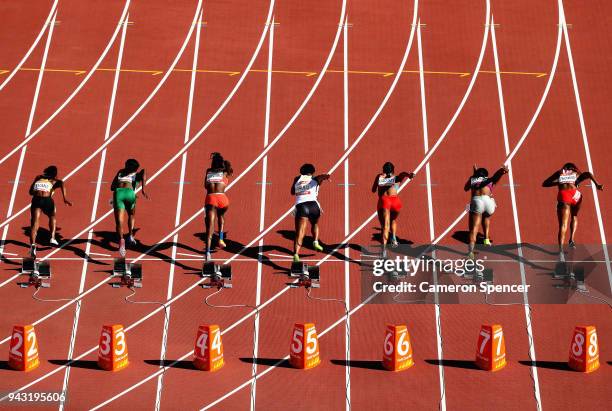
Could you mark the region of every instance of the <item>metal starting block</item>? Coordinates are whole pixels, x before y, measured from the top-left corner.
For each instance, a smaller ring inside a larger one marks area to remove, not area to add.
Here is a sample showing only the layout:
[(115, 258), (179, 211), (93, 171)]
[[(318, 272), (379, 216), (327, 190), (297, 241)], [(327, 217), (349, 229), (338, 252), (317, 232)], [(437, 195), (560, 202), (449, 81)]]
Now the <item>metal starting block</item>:
[(114, 260), (112, 277), (120, 277), (120, 282), (110, 283), (113, 288), (119, 288), (123, 286), (138, 288), (142, 288), (142, 266), (138, 263), (127, 263), (124, 258), (116, 258)]
[(201, 287), (206, 289), (209, 288), (232, 288), (231, 279), (232, 281), (232, 269), (230, 264), (226, 264), (220, 265), (213, 262), (205, 262), (202, 269), (201, 277), (210, 279), (208, 283), (201, 284)]
[(289, 277), (296, 277), (299, 279), (297, 283), (292, 283), (288, 285), (292, 288), (304, 287), (309, 288), (320, 288), (320, 283), (319, 285), (320, 277), (319, 266), (309, 266), (308, 264), (300, 262), (293, 262), (290, 270)]
[(50, 288), (51, 268), (49, 263), (45, 261), (37, 261), (32, 258), (23, 258), (22, 264), (21, 275), (29, 275), (28, 281), (19, 283), (17, 284), (22, 288), (26, 288), (32, 286), (36, 288)]
[(584, 267), (571, 264), (564, 262), (560, 262), (555, 265), (555, 269), (553, 273), (552, 278), (556, 280), (563, 280), (563, 283), (555, 285), (556, 288), (564, 288), (575, 289), (582, 292), (588, 292), (584, 282), (585, 278), (584, 273)]

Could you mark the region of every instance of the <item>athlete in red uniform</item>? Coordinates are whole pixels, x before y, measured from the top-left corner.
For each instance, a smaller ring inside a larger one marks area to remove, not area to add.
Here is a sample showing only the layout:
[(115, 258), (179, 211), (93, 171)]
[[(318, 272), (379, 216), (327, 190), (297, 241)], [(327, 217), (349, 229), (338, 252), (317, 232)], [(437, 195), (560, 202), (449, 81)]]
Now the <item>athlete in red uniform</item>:
[(568, 226), (570, 227), (569, 247), (575, 248), (575, 235), (578, 222), (577, 217), (582, 201), (582, 194), (577, 189), (580, 183), (588, 179), (592, 181), (598, 190), (603, 190), (603, 185), (598, 183), (591, 172), (581, 172), (574, 163), (566, 163), (561, 170), (556, 171), (542, 183), (543, 187), (558, 187), (557, 204), (557, 213), (559, 226), (558, 235), (558, 245), (561, 252)]
[(389, 234), (391, 231), (391, 243), (394, 248), (398, 245), (396, 234), (397, 228), (397, 218), (402, 207), (401, 201), (398, 195), (399, 186), (407, 177), (411, 179), (416, 175), (412, 172), (401, 172), (398, 176), (394, 175), (394, 165), (390, 162), (386, 162), (383, 166), (382, 173), (376, 175), (372, 187), (372, 192), (377, 193), (379, 197), (377, 207), (378, 216), (381, 227), (381, 234), (383, 249), (383, 255), (386, 255), (386, 248), (389, 238)]
[(224, 235), (225, 214), (229, 206), (229, 200), (225, 193), (226, 186), (228, 185), (228, 177), (234, 173), (230, 162), (224, 159), (220, 153), (215, 152), (211, 154), (211, 166), (206, 170), (205, 179), (205, 187), (207, 191), (205, 202), (206, 215), (205, 219), (206, 229), (206, 259), (210, 261), (211, 255), (211, 249), (212, 237), (214, 232), (215, 218), (218, 222), (219, 236), (218, 244), (221, 248), (225, 248)]

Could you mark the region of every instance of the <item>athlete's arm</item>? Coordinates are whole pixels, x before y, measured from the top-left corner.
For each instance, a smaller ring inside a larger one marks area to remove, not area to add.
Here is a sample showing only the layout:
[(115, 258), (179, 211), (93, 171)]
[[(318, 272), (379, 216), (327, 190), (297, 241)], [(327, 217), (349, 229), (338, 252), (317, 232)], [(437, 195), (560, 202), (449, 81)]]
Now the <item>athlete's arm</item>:
[(491, 178), (490, 180), (493, 184), (497, 184), (504, 174), (507, 174), (509, 170), (507, 166), (503, 165), (500, 169), (499, 168), (496, 172)]
[(327, 180), (330, 179), (331, 175), (329, 174), (322, 174), (314, 177), (315, 180), (321, 185), (322, 182)]
[(29, 191), (29, 195), (34, 195), (35, 189), (34, 191), (34, 186), (37, 180), (38, 180), (38, 177), (39, 176), (35, 177), (30, 187)]
[(603, 189), (603, 185), (598, 183), (593, 174), (592, 173), (587, 171), (580, 174), (576, 181), (576, 185), (580, 184), (583, 181), (589, 179), (593, 182), (598, 190), (602, 191)]
[(146, 174), (144, 169), (143, 169), (139, 171), (137, 177), (137, 181), (140, 181), (141, 185), (141, 191), (143, 196), (147, 199), (149, 198), (148, 194), (145, 192), (146, 178)]
[(300, 176), (296, 176), (293, 181), (293, 184), (292, 182), (290, 193), (291, 191), (291, 195), (295, 195), (295, 183), (298, 181), (299, 177)]
[(559, 171), (555, 171), (552, 175), (545, 180), (542, 184), (543, 187), (553, 187), (558, 185), (559, 183), (559, 176), (561, 172)]
[(72, 206), (72, 202), (67, 199), (66, 196), (66, 186), (62, 180), (56, 180), (53, 189), (60, 188), (61, 190), (62, 195), (64, 203), (69, 206)]
[(111, 191), (115, 191), (118, 185), (118, 179), (119, 173), (118, 171), (114, 178), (111, 184), (110, 189)]
[(381, 175), (376, 175), (376, 176), (373, 183), (371, 191), (373, 192), (371, 193), (376, 193), (378, 188), (378, 180), (380, 176)]
[(464, 190), (465, 192), (470, 191), (471, 187), (471, 180), (472, 176), (470, 176), (466, 182), (464, 186)]
[(402, 183), (405, 178), (408, 177), (408, 178), (413, 179), (415, 175), (415, 173), (413, 172), (401, 172), (397, 177), (399, 183)]

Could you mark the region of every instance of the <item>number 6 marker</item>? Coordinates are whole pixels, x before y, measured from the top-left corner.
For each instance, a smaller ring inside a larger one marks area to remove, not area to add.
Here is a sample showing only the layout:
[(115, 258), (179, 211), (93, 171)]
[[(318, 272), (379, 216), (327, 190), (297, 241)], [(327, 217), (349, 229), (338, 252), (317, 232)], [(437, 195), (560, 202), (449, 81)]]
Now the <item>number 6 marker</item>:
[(388, 370), (393, 371), (401, 371), (409, 368), (414, 365), (412, 347), (409, 334), (405, 325), (389, 325), (388, 323), (386, 330), (383, 349), (383, 367)]

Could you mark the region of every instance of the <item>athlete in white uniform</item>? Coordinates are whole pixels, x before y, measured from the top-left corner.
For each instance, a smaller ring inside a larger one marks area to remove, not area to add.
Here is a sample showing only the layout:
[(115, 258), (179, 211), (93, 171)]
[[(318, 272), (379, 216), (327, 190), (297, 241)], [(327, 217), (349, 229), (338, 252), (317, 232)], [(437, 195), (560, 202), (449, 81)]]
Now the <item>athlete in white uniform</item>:
[(319, 188), (322, 182), (330, 178), (330, 174), (325, 174), (314, 176), (315, 169), (312, 164), (304, 164), (300, 169), (300, 175), (294, 178), (291, 188), (291, 194), (295, 196), (295, 225), (294, 254), (293, 259), (295, 263), (300, 261), (299, 253), (305, 233), (308, 220), (311, 224), (311, 232), (313, 239), (313, 248), (318, 251), (323, 251), (323, 247), (319, 243), (319, 229), (318, 222), (321, 214), (321, 210), (318, 199)]
[(508, 168), (504, 166), (497, 170), (495, 174), (491, 177), (488, 176), (488, 171), (484, 168), (478, 168), (475, 164), (473, 167), (473, 173), (464, 185), (464, 191), (471, 191), (471, 200), (469, 206), (469, 258), (474, 258), (474, 249), (479, 229), (482, 224), (484, 236), (484, 245), (491, 245), (490, 236), (490, 219), (496, 208), (496, 204), (493, 198), (492, 193), (494, 185), (498, 183), (502, 176), (508, 172)]
[(61, 189), (64, 203), (69, 206), (73, 205), (66, 197), (66, 187), (62, 180), (57, 179), (57, 167), (53, 166), (49, 166), (44, 170), (43, 174), (36, 177), (32, 183), (29, 192), (32, 196), (31, 211), (30, 242), (30, 253), (31, 257), (36, 257), (36, 240), (41, 212), (48, 216), (49, 220), (50, 243), (53, 245), (58, 245), (56, 238), (56, 209), (54, 201), (52, 197), (56, 189)]

